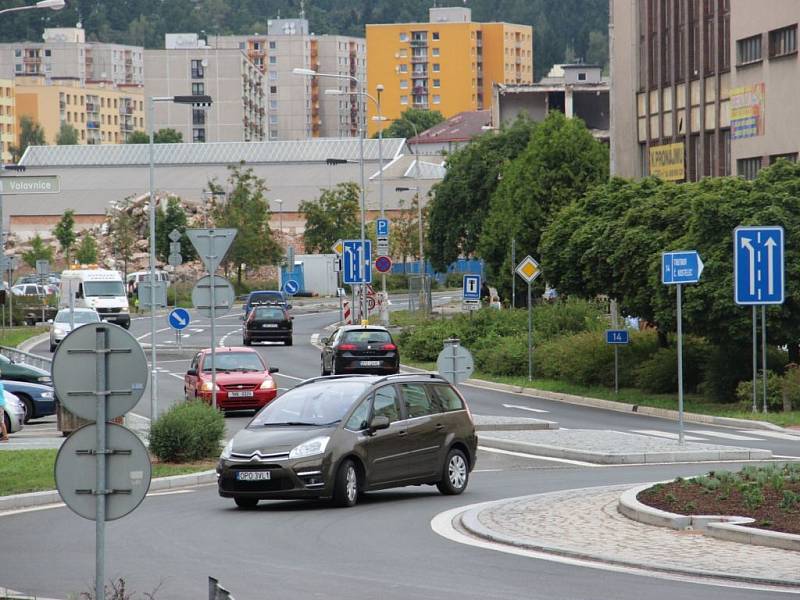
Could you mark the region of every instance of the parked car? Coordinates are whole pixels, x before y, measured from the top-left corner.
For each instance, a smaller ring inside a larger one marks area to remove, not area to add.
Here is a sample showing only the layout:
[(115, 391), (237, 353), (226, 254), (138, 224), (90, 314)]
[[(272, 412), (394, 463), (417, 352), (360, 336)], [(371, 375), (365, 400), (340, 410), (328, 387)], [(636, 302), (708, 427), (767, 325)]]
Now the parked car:
[(282, 291), (276, 290), (261, 290), (259, 291), (253, 291), (248, 294), (243, 305), (243, 313), (242, 318), (245, 319), (256, 305), (277, 305), (289, 311), (292, 307), (288, 300), (288, 295)]
[(256, 305), (250, 312), (244, 322), (242, 334), (244, 346), (249, 346), (252, 342), (269, 341), (280, 341), (290, 347), (293, 342), (293, 336), (292, 318), (284, 308), (278, 305)]
[(24, 409), (24, 423), (28, 423), (31, 418), (39, 418), (55, 414), (55, 397), (53, 388), (50, 386), (39, 384), (14, 381), (5, 379), (0, 381), (3, 385), (5, 390), (13, 394), (18, 398)]
[[(278, 372), (277, 368), (267, 367), (258, 352), (250, 348), (242, 347), (219, 347), (215, 351), (217, 396), (217, 407), (223, 411), (248, 410), (259, 410), (273, 400), (277, 394), (277, 386), (271, 374)], [(187, 400), (200, 399), (208, 403), (212, 403), (212, 366), (211, 349), (204, 349), (194, 357), (185, 376), (184, 389)]]
[(42, 297), (48, 295), (47, 287), (36, 283), (23, 283), (12, 286), (11, 291), (15, 296), (37, 296)]
[(71, 319), (69, 309), (60, 309), (55, 316), (51, 323), (50, 332), (49, 345), (51, 353), (55, 351), (57, 344), (61, 342), (72, 330), (72, 321), (76, 328), (89, 323), (96, 323), (102, 321), (96, 310), (87, 308), (73, 308), (73, 315)]
[(475, 461), (477, 442), (475, 427), (465, 401), (454, 387), (435, 374), (389, 376), (349, 376), (316, 378), (302, 383), (288, 391), (266, 407), (225, 446), (218, 464), (218, 491), (221, 497), (233, 498), (238, 507), (254, 507), (261, 499), (330, 498), (338, 506), (353, 506), (362, 492), (409, 485), (436, 485), (443, 494), (460, 494), (466, 489)]
[(377, 374), (391, 374), (398, 373), (400, 364), (399, 351), (389, 331), (385, 327), (352, 325), (339, 327), (329, 338), (320, 339), (323, 346), (321, 353), (321, 375), (354, 373)]
[(12, 360), (5, 356), (0, 354), (0, 379), (42, 384), (47, 385), (52, 385), (50, 372), (40, 368), (23, 363), (19, 363)]
[(4, 392), (5, 405), (3, 413), (6, 427), (9, 434), (19, 432), (24, 426), (24, 409), (23, 405), (15, 395), (7, 391)]

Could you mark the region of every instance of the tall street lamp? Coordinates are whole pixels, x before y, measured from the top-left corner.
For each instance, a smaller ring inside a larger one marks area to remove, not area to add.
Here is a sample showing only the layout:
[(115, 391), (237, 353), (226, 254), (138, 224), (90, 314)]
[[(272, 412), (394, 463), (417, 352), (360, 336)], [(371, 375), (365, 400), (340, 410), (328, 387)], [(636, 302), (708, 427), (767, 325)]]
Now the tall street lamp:
[(283, 199), (273, 199), (274, 202), (278, 204), (279, 210), (279, 228), (280, 236), (283, 242), (283, 209), (282, 211)]
[(151, 385), (150, 389), (151, 411), (151, 422), (154, 422), (157, 416), (157, 364), (155, 311), (156, 299), (156, 279), (155, 275), (156, 255), (155, 199), (154, 164), (154, 106), (156, 102), (165, 102), (177, 104), (187, 104), (197, 108), (209, 108), (212, 103), (211, 97), (206, 95), (190, 95), (188, 96), (148, 96), (148, 103), (149, 163), (149, 220), (150, 254), (149, 259), (150, 283), (151, 367)]
[[(365, 254), (366, 244), (365, 222), (366, 218), (366, 194), (364, 160), (364, 137), (365, 133), (364, 112), (364, 103), (359, 101), (359, 153), (360, 175), (360, 202), (361, 222), (360, 227), (362, 251), (359, 256), (359, 278), (361, 282), (366, 282), (366, 252)], [(363, 96), (364, 90), (362, 80), (352, 75), (320, 73), (312, 69), (304, 68), (293, 68), (293, 74), (308, 77), (320, 77), (349, 80), (356, 83), (359, 97)], [(361, 298), (360, 316), (363, 320), (368, 314), (366, 293), (362, 293)]]
[(41, 0), (32, 5), (27, 5), (9, 8), (0, 10), (0, 15), (5, 13), (16, 12), (35, 9), (43, 9), (62, 10), (66, 5), (65, 0)]

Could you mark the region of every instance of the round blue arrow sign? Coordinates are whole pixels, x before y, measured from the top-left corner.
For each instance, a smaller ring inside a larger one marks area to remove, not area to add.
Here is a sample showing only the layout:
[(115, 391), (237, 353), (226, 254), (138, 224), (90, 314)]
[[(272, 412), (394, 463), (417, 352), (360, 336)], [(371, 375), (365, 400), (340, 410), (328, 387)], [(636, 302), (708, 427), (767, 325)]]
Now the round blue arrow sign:
[(285, 282), (283, 286), (283, 290), (288, 294), (293, 295), (298, 293), (300, 287), (297, 281), (289, 279)]
[(190, 323), (191, 319), (188, 310), (181, 308), (175, 308), (168, 315), (169, 326), (178, 331), (185, 329)]

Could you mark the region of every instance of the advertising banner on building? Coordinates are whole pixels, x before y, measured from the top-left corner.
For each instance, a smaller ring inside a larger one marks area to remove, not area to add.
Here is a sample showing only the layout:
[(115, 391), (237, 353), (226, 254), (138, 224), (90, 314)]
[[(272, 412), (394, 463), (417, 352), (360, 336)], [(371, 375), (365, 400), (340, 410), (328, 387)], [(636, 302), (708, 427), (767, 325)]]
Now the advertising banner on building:
[(730, 89), (730, 112), (731, 134), (733, 139), (741, 139), (764, 135), (765, 91), (765, 83), (759, 83)]
[(685, 150), (683, 142), (650, 147), (649, 152), (649, 167), (650, 175), (658, 177), (666, 181), (679, 181), (685, 179), (685, 173), (684, 162)]

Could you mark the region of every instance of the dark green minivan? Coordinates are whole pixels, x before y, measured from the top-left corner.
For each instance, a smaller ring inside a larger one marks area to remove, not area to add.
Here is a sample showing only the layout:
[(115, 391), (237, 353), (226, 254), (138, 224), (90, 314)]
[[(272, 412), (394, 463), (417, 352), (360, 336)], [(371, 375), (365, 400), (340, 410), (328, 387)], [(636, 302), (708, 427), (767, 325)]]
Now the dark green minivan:
[(253, 507), (262, 499), (330, 498), (338, 506), (353, 506), (362, 492), (411, 485), (436, 485), (443, 494), (460, 494), (466, 489), (470, 473), (474, 467), (477, 448), (476, 430), (466, 403), (455, 388), (437, 375), (422, 374), (385, 376), (361, 375), (321, 377), (303, 382), (264, 407), (224, 448), (217, 467), (219, 495), (233, 499), (240, 508)]

